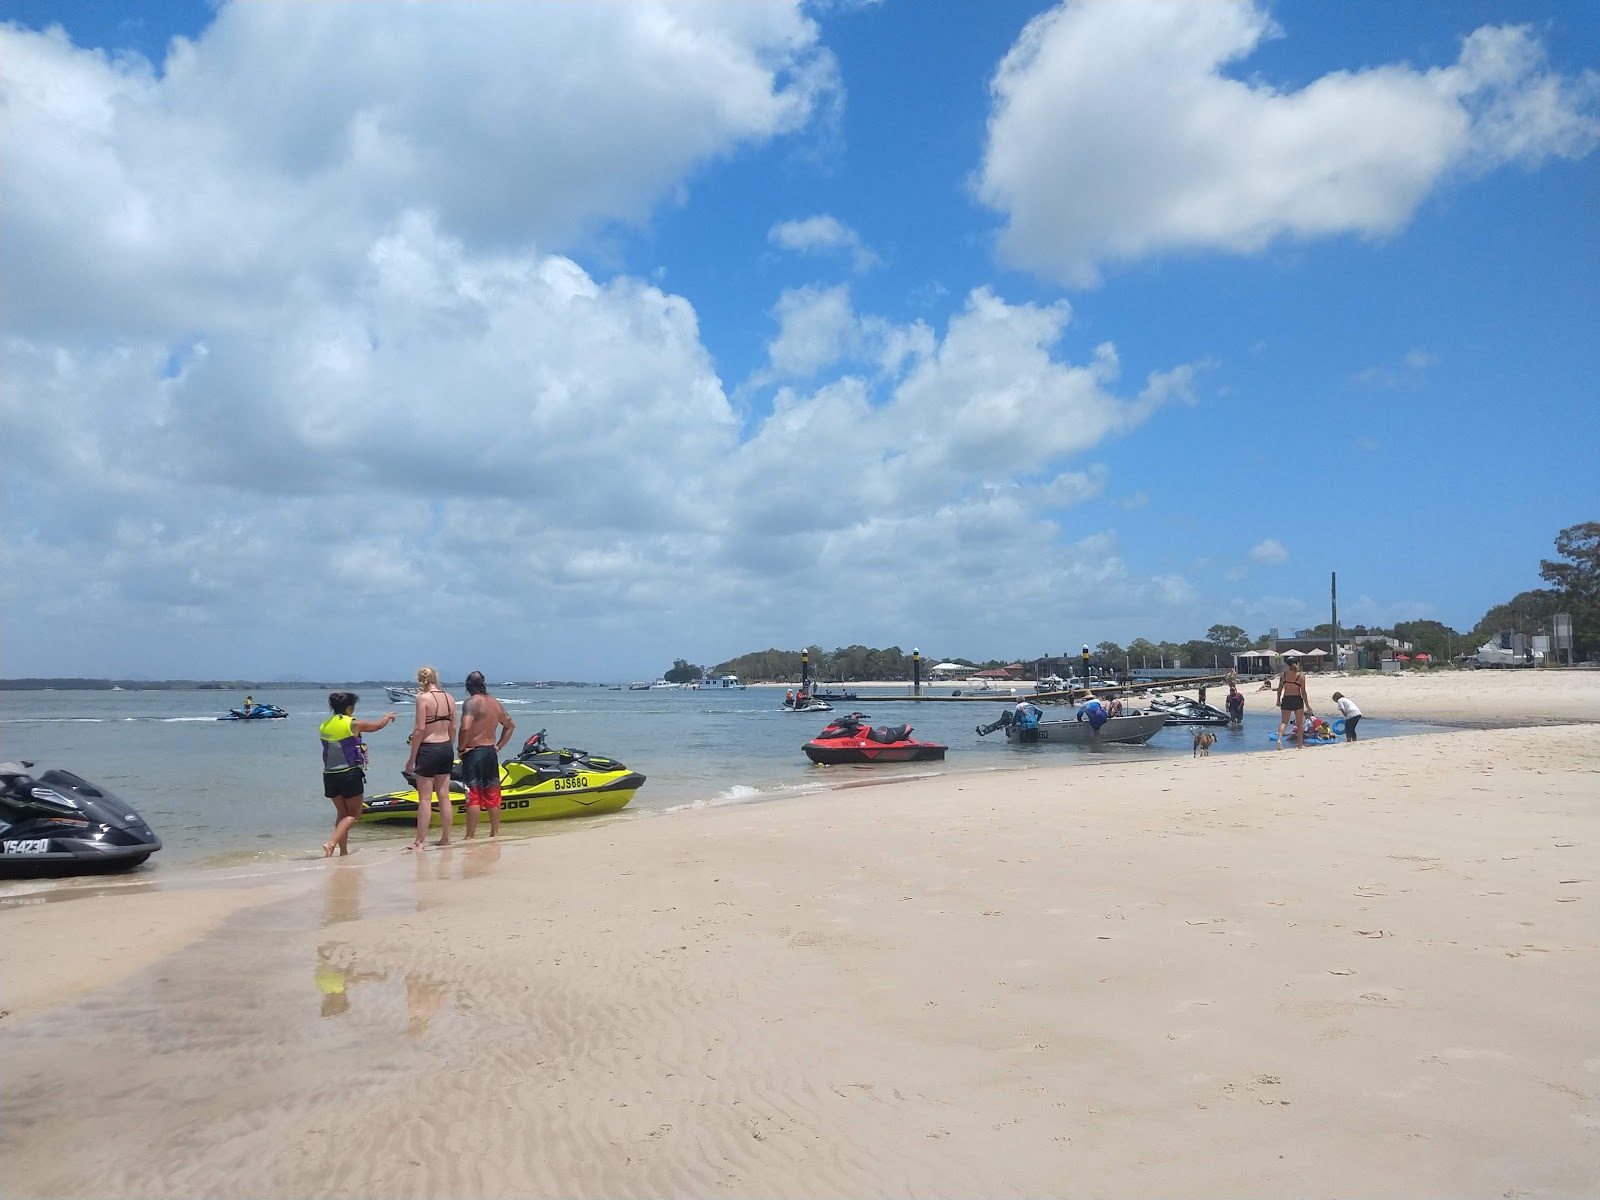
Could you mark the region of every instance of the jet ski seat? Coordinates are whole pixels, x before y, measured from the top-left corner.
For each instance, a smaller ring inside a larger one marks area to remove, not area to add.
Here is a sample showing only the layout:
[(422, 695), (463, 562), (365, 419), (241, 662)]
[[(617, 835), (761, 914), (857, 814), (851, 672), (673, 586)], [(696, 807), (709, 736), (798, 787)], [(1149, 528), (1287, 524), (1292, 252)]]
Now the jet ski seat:
[(868, 732), (869, 740), (877, 743), (890, 744), (908, 739), (911, 727), (906, 724), (895, 726), (884, 726), (872, 727)]

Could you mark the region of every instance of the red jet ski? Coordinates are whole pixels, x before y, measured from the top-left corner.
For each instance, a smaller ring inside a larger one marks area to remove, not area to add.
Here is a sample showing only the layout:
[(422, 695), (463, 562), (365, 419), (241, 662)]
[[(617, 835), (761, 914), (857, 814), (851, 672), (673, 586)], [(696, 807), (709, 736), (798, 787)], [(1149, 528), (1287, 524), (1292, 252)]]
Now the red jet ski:
[(870, 727), (862, 723), (867, 714), (856, 712), (836, 719), (802, 749), (814, 763), (829, 765), (861, 763), (943, 760), (947, 746), (912, 739), (910, 725)]

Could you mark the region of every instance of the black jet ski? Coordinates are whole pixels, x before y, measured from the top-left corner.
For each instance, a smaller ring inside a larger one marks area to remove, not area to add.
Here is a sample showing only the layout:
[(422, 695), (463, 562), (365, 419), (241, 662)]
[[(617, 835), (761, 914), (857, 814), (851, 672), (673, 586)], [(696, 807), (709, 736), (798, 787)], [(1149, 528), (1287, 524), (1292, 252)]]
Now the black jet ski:
[(35, 778), (28, 773), (31, 762), (0, 762), (0, 877), (73, 874), (129, 869), (142, 863), (163, 844), (138, 813), (117, 796), (67, 771), (50, 770)]
[(1164, 714), (1168, 725), (1226, 726), (1232, 722), (1229, 714), (1214, 706), (1180, 696), (1153, 700), (1147, 705), (1151, 711)]
[(247, 710), (242, 708), (231, 709), (228, 714), (216, 719), (222, 721), (264, 720), (288, 718), (289, 714), (283, 709), (275, 705), (256, 703)]

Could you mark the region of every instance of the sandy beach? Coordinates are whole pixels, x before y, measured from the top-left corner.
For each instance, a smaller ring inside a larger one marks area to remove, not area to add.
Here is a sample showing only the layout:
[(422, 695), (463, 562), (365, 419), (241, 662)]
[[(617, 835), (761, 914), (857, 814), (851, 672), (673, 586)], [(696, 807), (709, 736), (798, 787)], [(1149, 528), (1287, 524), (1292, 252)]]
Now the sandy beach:
[[(85, 884), (85, 897), (0, 910), (0, 1053), (5, 1057), (0, 1182), (6, 1196), (756, 1196), (933, 1195), (1567, 1197), (1600, 1190), (1600, 724), (1600, 672), (1441, 674), (1313, 680), (1314, 709), (1337, 687), (1374, 715), (1474, 725), (1468, 730), (1251, 755), (992, 771), (685, 812), (574, 833), (411, 856), (378, 850), (256, 878)], [(1247, 721), (1268, 728), (1271, 697), (1247, 685)]]

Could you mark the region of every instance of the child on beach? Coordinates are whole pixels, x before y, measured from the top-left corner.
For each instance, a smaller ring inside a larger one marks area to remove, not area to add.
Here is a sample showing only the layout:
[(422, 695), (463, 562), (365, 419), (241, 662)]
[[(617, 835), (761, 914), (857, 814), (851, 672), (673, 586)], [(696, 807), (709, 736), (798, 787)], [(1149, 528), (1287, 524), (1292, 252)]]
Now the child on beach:
[(379, 721), (355, 719), (352, 713), (359, 696), (346, 692), (333, 692), (327, 697), (332, 716), (322, 722), (319, 731), (323, 761), (324, 793), (336, 807), (336, 823), (333, 837), (323, 847), (323, 857), (331, 857), (336, 849), (341, 856), (348, 855), (348, 832), (360, 815), (364, 801), (364, 778), (368, 752), (361, 737), (363, 733), (381, 730), (397, 718), (392, 710)]
[(1361, 710), (1349, 699), (1340, 692), (1334, 692), (1332, 698), (1338, 707), (1343, 717), (1345, 724), (1345, 741), (1350, 742), (1358, 741), (1356, 727), (1362, 716)]

